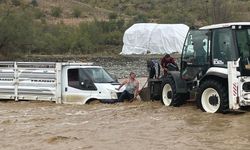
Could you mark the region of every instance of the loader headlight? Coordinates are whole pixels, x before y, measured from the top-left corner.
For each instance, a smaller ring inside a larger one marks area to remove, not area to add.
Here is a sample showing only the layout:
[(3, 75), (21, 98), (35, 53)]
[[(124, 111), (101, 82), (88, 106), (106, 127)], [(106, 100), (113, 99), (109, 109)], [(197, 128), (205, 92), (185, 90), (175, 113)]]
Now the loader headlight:
[(245, 82), (247, 83), (244, 83), (242, 87), (244, 91), (249, 92), (250, 90), (250, 82)]

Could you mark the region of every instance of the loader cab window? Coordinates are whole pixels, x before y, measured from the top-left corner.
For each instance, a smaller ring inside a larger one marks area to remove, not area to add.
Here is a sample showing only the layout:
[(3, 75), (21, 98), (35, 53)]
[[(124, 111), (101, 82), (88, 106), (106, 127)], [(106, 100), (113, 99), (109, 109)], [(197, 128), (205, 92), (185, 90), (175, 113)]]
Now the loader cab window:
[(83, 69), (69, 69), (68, 72), (68, 86), (71, 87), (78, 89), (85, 90), (96, 90), (96, 88), (94, 84), (91, 80), (88, 75), (85, 74), (82, 70)]
[(236, 50), (234, 46), (233, 35), (232, 30), (229, 28), (225, 28), (223, 29), (217, 29), (213, 31), (213, 41), (212, 45), (213, 59), (213, 63), (215, 66), (226, 67), (227, 65), (227, 61), (236, 60)]
[(248, 60), (248, 64), (250, 64), (250, 59), (249, 61), (250, 53), (250, 27), (247, 28), (249, 29), (245, 28), (237, 30), (236, 29), (237, 44), (240, 54), (240, 56), (244, 59), (248, 59), (247, 62)]
[(241, 75), (244, 76), (249, 76), (250, 74), (250, 26), (239, 26), (237, 30), (235, 30), (236, 34), (237, 46), (239, 51), (239, 55), (241, 59), (240, 60)]
[(209, 44), (208, 32), (210, 31), (204, 30), (193, 30), (188, 33), (183, 49), (181, 65), (181, 74), (183, 79), (188, 80), (193, 80), (198, 74), (204, 70), (205, 66), (207, 66), (209, 63), (209, 58), (208, 60), (209, 54)]

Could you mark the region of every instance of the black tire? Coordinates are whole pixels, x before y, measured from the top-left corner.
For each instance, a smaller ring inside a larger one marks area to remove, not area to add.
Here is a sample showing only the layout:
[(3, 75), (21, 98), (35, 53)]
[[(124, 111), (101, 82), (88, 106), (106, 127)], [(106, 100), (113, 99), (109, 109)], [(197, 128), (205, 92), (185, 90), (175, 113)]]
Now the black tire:
[(167, 77), (163, 80), (162, 85), (162, 96), (161, 101), (163, 105), (170, 106), (178, 107), (183, 104), (184, 104), (186, 100), (189, 95), (188, 93), (186, 94), (177, 93), (176, 90), (175, 82), (173, 78), (170, 76), (168, 77)]
[(181, 95), (182, 100), (183, 98), (183, 103), (184, 103), (188, 100), (190, 99), (190, 92), (188, 92)]
[(200, 85), (200, 86), (198, 90), (197, 97), (196, 99), (197, 105), (202, 111), (212, 113), (224, 113), (228, 110), (229, 106), (228, 95), (227, 86), (223, 85), (223, 83), (215, 80), (210, 79), (205, 81)]

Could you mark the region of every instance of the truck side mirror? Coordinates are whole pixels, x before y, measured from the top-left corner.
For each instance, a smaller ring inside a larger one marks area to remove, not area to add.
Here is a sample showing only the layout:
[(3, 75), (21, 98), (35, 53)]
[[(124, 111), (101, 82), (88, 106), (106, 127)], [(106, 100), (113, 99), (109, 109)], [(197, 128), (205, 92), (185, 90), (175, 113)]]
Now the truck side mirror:
[(85, 81), (80, 81), (80, 85), (86, 88), (90, 88), (93, 87), (93, 82), (90, 80), (83, 80)]

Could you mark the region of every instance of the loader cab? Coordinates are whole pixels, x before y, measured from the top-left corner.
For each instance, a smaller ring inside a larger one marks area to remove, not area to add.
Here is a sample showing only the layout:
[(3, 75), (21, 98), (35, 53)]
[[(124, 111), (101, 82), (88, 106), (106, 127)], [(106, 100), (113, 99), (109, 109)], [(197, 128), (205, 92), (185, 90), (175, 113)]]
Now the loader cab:
[(250, 26), (233, 25), (229, 25), (225, 26), (219, 25), (221, 26), (210, 26), (201, 28), (198, 30), (190, 30), (187, 35), (183, 49), (182, 53), (181, 70), (181, 78), (185, 80), (190, 80), (199, 79), (203, 77), (209, 68), (213, 67), (220, 68), (227, 68), (227, 61), (235, 61), (241, 58), (240, 63), (241, 65), (239, 69), (242, 75), (250, 75), (250, 30)]
[[(197, 105), (201, 110), (212, 113), (219, 112), (225, 112), (230, 109), (238, 109), (242, 106), (250, 106), (250, 92), (249, 94), (250, 81), (250, 22), (237, 22), (233, 23), (227, 23), (211, 25), (203, 27), (197, 30), (190, 30), (187, 35), (182, 52), (181, 61), (180, 78), (178, 73), (174, 72), (170, 76), (164, 80), (162, 88), (162, 101), (165, 106), (181, 106), (187, 98), (185, 97), (191, 92), (196, 92), (196, 97)], [(187, 85), (183, 89), (182, 85)]]
[(210, 61), (210, 31), (208, 30), (191, 30), (187, 35), (183, 49), (182, 53), (181, 68), (181, 78), (185, 80), (194, 80), (197, 76), (200, 77), (207, 69), (211, 64)]

